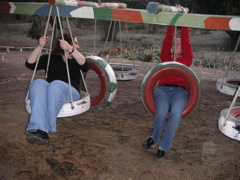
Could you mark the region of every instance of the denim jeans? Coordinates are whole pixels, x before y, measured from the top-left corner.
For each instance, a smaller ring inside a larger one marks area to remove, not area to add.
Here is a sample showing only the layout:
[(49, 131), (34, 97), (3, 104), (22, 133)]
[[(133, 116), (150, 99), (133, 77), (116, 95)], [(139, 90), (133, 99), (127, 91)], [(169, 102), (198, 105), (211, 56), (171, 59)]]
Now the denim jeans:
[[(186, 92), (183, 88), (177, 87), (168, 87), (160, 86), (162, 87), (158, 87), (158, 88), (154, 94), (154, 99), (156, 107), (156, 113), (154, 117), (154, 123), (153, 132), (152, 136), (155, 143), (159, 142), (159, 149), (163, 150), (164, 151), (169, 151), (171, 147), (174, 136), (177, 130), (182, 119), (182, 113), (186, 105), (188, 98), (188, 92)], [(160, 139), (160, 134), (162, 131), (164, 127), (164, 126), (166, 122), (165, 130), (161, 139), (160, 141), (159, 137)], [(169, 114), (168, 120), (167, 118), (166, 118), (168, 115)]]
[[(35, 132), (37, 130), (41, 130), (48, 133), (51, 132), (56, 132), (56, 122), (57, 116), (61, 109), (64, 104), (67, 103), (71, 102), (69, 86), (70, 85), (62, 81), (58, 80), (53, 81), (50, 83), (42, 79), (35, 79), (30, 85), (29, 89), (31, 112), (30, 121), (27, 127), (27, 131)], [(72, 88), (73, 101), (80, 99), (80, 95), (78, 91), (74, 88)]]

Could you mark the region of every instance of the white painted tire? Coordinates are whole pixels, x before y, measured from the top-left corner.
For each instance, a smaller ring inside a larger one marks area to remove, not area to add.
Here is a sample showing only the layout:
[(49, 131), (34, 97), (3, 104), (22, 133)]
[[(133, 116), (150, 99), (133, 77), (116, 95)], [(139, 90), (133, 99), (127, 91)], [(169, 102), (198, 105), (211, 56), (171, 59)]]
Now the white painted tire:
[[(88, 93), (81, 91), (81, 99), (73, 102), (73, 108), (74, 106), (73, 110), (72, 107), (71, 103), (64, 104), (57, 117), (60, 118), (73, 116), (81, 114), (85, 112), (90, 109), (90, 95), (89, 97)], [(30, 114), (31, 114), (30, 99), (29, 99), (25, 102), (26, 106), (26, 111)]]
[(95, 98), (91, 98), (91, 107), (103, 108), (109, 106), (115, 97), (116, 96), (117, 88), (117, 80), (114, 72), (111, 66), (105, 60), (100, 57), (96, 56), (87, 56), (86, 59), (89, 63), (89, 70), (93, 70), (97, 74), (99, 79), (100, 79), (101, 85), (101, 89), (97, 97)]
[(240, 141), (240, 120), (235, 117), (240, 116), (240, 106), (237, 106), (232, 108), (228, 116), (228, 118), (226, 121), (226, 117), (229, 110), (229, 108), (227, 108), (221, 111), (218, 121), (218, 127), (221, 132), (228, 137), (235, 140)]
[(136, 79), (138, 75), (138, 71), (132, 66), (125, 65), (121, 64), (111, 64), (110, 62), (110, 64), (113, 69), (117, 80), (122, 81), (128, 81)]
[[(239, 85), (235, 84), (238, 83), (240, 84), (240, 79), (238, 78), (219, 78), (218, 80), (217, 78), (216, 84), (216, 88), (219, 92), (229, 95), (234, 96), (238, 89)], [(239, 97), (240, 95), (240, 94), (238, 95)]]

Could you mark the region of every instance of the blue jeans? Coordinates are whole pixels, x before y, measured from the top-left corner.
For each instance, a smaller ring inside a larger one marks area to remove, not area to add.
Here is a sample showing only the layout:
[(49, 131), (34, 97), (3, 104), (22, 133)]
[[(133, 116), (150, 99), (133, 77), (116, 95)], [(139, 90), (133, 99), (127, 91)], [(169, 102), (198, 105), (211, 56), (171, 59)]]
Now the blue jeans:
[[(56, 132), (56, 122), (57, 116), (61, 109), (64, 104), (67, 103), (71, 102), (69, 86), (70, 85), (62, 81), (58, 80), (53, 81), (50, 83), (42, 79), (35, 79), (30, 85), (29, 89), (31, 112), (30, 121), (27, 127), (27, 131), (35, 132), (37, 130), (41, 130), (48, 133), (51, 132)], [(80, 99), (80, 95), (78, 91), (74, 88), (72, 88), (72, 93), (74, 102), (75, 101), (79, 99)]]
[[(160, 86), (162, 87), (158, 87), (158, 88), (154, 94), (154, 99), (156, 107), (156, 113), (154, 117), (154, 124), (152, 138), (155, 143), (159, 142), (159, 149), (160, 149), (164, 151), (169, 151), (171, 147), (174, 136), (177, 130), (182, 119), (182, 113), (186, 105), (188, 98), (188, 92), (186, 92), (183, 88), (177, 87), (168, 87)], [(162, 139), (159, 141), (160, 134), (164, 127), (165, 123), (166, 122), (167, 122), (164, 133), (163, 134)], [(166, 118), (169, 112), (170, 112), (168, 119), (168, 121)]]

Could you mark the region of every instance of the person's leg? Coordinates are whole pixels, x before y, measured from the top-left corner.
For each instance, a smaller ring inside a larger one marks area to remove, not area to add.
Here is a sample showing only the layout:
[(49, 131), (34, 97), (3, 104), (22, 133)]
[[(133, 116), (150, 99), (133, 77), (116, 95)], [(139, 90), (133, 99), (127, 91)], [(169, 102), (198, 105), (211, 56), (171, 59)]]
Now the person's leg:
[(154, 100), (156, 107), (156, 113), (154, 117), (154, 123), (152, 136), (154, 143), (157, 143), (159, 141), (159, 137), (162, 130), (164, 126), (169, 109), (169, 97), (168, 92), (169, 88), (167, 87), (159, 87), (155, 93), (154, 96)]
[[(56, 132), (56, 122), (57, 116), (60, 111), (62, 107), (65, 103), (69, 103), (71, 100), (70, 95), (69, 84), (59, 80), (55, 80), (49, 84), (48, 93), (48, 98), (47, 105), (48, 103), (49, 127), (49, 132)], [(78, 91), (74, 88), (72, 88), (73, 101), (79, 100), (80, 99), (80, 95)]]
[(188, 98), (188, 94), (184, 89), (180, 88), (174, 88), (170, 95), (171, 98), (170, 109), (171, 110), (169, 118), (167, 122), (167, 127), (166, 125), (165, 131), (160, 143), (159, 149), (163, 150), (164, 151), (169, 151), (171, 147), (172, 143), (172, 141), (177, 130), (182, 119), (182, 113), (186, 105)]
[(27, 131), (32, 132), (36, 132), (37, 130), (41, 130), (45, 132), (48, 132), (48, 120), (47, 101), (47, 90), (49, 83), (46, 81), (41, 79), (37, 79), (32, 82), (31, 83), (29, 87), (29, 94), (31, 110), (30, 121), (27, 127)]
[(49, 143), (48, 130), (48, 123), (47, 102), (47, 90), (49, 83), (44, 80), (40, 79), (37, 79), (32, 82), (29, 87), (29, 94), (31, 110), (31, 114), (29, 124), (28, 124), (26, 133), (27, 135), (26, 139), (29, 143), (34, 144), (39, 144), (39, 145), (43, 144), (47, 144)]

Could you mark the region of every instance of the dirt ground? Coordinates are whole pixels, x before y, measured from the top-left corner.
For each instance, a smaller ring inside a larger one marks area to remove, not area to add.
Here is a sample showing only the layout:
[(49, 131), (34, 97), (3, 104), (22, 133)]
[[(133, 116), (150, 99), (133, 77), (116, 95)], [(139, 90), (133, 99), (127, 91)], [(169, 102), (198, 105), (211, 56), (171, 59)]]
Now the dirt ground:
[[(0, 179), (7, 180), (47, 179), (92, 180), (173, 180), (240, 180), (239, 142), (231, 139), (222, 134), (217, 128), (218, 116), (222, 110), (229, 107), (234, 97), (220, 93), (216, 89), (216, 80), (225, 76), (226, 71), (196, 67), (191, 67), (201, 81), (201, 99), (195, 111), (190, 115), (184, 118), (178, 130), (171, 150), (165, 154), (165, 160), (159, 164), (155, 160), (157, 145), (147, 150), (142, 149), (142, 143), (151, 135), (153, 118), (144, 107), (140, 95), (140, 87), (145, 74), (155, 63), (136, 62), (139, 75), (135, 80), (126, 82), (118, 81), (118, 90), (115, 98), (111, 105), (103, 109), (92, 109), (78, 116), (58, 119), (57, 124), (57, 133), (50, 134), (51, 144), (42, 146), (29, 144), (25, 139), (25, 128), (29, 119), (29, 115), (25, 110), (24, 100), (26, 96), (28, 86), (32, 75), (31, 71), (25, 68), (24, 63), (29, 52), (12, 51), (6, 52), (5, 61), (0, 60), (0, 106), (1, 110), (0, 119)], [(239, 72), (231, 71), (229, 77), (239, 77)], [(0, 45), (7, 42), (0, 38)]]

